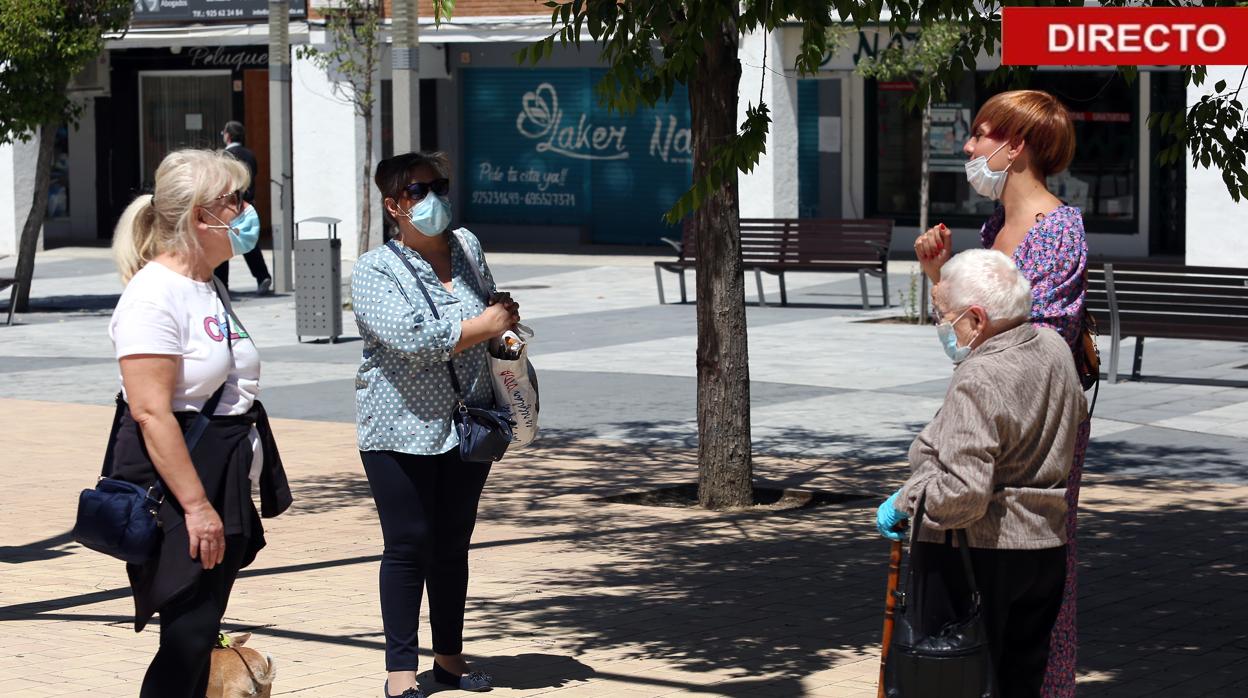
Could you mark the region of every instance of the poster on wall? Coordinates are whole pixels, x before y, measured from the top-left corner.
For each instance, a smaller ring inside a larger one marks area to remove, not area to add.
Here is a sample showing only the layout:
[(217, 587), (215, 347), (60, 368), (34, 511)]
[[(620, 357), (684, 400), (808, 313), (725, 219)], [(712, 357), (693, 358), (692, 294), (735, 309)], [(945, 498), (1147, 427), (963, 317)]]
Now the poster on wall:
[[(134, 0), (132, 20), (133, 24), (221, 21), (251, 22), (268, 20), (268, 0)], [(307, 0), (290, 0), (290, 18), (306, 18)]]
[(962, 149), (970, 134), (971, 110), (958, 103), (939, 103), (932, 106), (932, 120), (929, 138), (930, 152), (930, 172), (962, 173), (967, 159)]
[(466, 223), (480, 222), (523, 225), (587, 226), (592, 242), (612, 244), (657, 244), (660, 238), (680, 234), (662, 221), (662, 216), (689, 186), (691, 174), (691, 130), (687, 96), (683, 88), (676, 88), (670, 101), (626, 115), (612, 112), (598, 103), (594, 88), (605, 71), (590, 69), (502, 69), (484, 68), (463, 71), (464, 208)]

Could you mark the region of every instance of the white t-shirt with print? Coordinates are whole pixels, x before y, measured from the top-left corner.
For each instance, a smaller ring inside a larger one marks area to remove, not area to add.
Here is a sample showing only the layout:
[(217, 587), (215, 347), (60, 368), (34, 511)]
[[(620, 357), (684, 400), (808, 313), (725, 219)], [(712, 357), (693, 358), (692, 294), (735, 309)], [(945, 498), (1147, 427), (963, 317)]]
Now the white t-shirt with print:
[(227, 313), (211, 282), (201, 282), (180, 274), (157, 262), (148, 262), (128, 283), (112, 315), (109, 330), (117, 358), (142, 354), (181, 356), (172, 403), (173, 411), (200, 411), (223, 381), (228, 381), (215, 415), (240, 415), (249, 411), (259, 391), (260, 359), (254, 343), (236, 322), (232, 323), (233, 356), (224, 336)]

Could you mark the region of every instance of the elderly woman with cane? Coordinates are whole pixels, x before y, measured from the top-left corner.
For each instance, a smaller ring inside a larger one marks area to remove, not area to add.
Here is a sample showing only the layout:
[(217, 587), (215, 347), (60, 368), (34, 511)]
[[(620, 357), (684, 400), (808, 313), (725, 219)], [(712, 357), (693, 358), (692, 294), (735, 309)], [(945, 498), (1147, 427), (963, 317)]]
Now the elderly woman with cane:
[[(1001, 202), (981, 229), (981, 246), (1010, 256), (1031, 285), (1032, 299), (1029, 319), (1032, 324), (1056, 330), (1066, 342), (1081, 376), (1093, 382), (1098, 374), (1094, 350), (1089, 351), (1085, 310), (1087, 247), (1081, 210), (1064, 203), (1049, 191), (1046, 179), (1065, 170), (1073, 159), (1076, 145), (1074, 124), (1065, 106), (1055, 96), (1039, 90), (1015, 90), (994, 95), (979, 109), (964, 147), (967, 181), (977, 194)], [(1067, 572), (1061, 609), (1053, 632), (1043, 694), (1047, 698), (1068, 698), (1074, 695), (1077, 641), (1076, 626), (1077, 576), (1076, 517), (1083, 463), (1090, 435), (1090, 417), (1080, 424), (1066, 488), (1067, 506)], [(952, 254), (951, 232), (941, 223), (918, 237), (914, 248), (925, 273), (937, 287), (943, 280), (943, 267)]]
[[(965, 615), (971, 586), (977, 582), (999, 696), (1040, 696), (1049, 650), (1049, 635), (1061, 605), (1066, 569), (1066, 487), (1080, 426), (1086, 417), (1086, 403), (1067, 344), (1055, 331), (1030, 324), (1031, 286), (1008, 257), (994, 250), (970, 250), (945, 263), (934, 297), (942, 320), (937, 331), (945, 351), (956, 367), (942, 407), (909, 448), (911, 477), (878, 508), (877, 525), (883, 536), (899, 540), (898, 524), (923, 509), (925, 516), (910, 557), (916, 583), (912, 593), (924, 627), (935, 628)], [(974, 575), (970, 581), (949, 533), (964, 529)]]

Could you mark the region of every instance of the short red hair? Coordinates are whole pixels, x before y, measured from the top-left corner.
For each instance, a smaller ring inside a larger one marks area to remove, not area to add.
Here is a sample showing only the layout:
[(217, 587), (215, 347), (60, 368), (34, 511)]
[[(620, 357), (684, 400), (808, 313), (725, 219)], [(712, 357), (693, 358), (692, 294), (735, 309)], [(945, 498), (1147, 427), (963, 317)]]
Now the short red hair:
[(1038, 90), (1016, 90), (1000, 93), (992, 97), (980, 108), (972, 126), (972, 133), (976, 133), (982, 124), (987, 123), (990, 128), (987, 136), (1014, 144), (1024, 140), (1032, 157), (1042, 176), (1047, 177), (1065, 170), (1073, 159), (1075, 148), (1075, 129), (1067, 108), (1052, 94)]

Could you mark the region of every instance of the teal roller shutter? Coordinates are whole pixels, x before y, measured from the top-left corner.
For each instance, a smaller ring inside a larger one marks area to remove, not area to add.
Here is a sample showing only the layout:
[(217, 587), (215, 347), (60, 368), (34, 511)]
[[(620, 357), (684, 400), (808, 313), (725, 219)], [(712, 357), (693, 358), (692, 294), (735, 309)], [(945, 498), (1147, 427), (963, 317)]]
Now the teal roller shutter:
[(799, 189), (799, 218), (818, 218), (820, 204), (818, 134), (819, 100), (818, 90), (819, 81), (811, 79), (798, 80), (798, 167)]
[(462, 178), (466, 221), (534, 225), (586, 225), (593, 242), (617, 244), (658, 244), (659, 238), (679, 233), (660, 218), (689, 186), (691, 169), (691, 136), (687, 92), (678, 87), (670, 101), (626, 115), (613, 113), (598, 104), (594, 87), (605, 71), (597, 69), (565, 69), (486, 68), (462, 70), (463, 124)]

